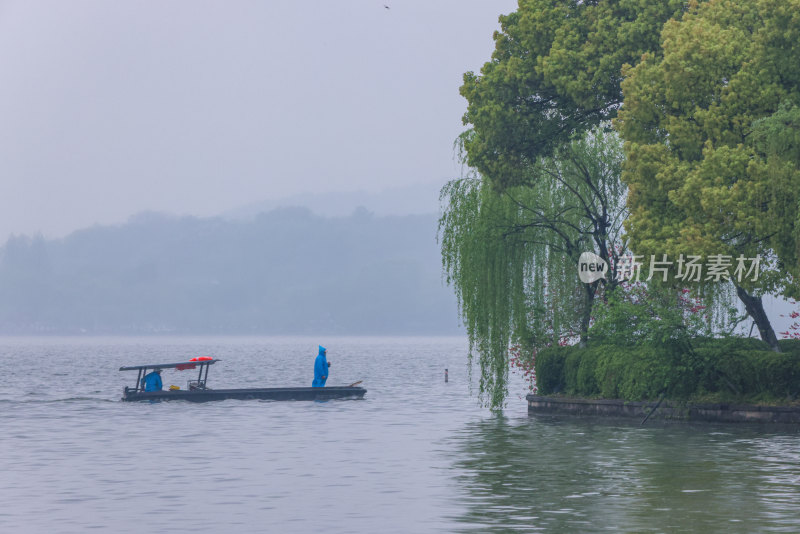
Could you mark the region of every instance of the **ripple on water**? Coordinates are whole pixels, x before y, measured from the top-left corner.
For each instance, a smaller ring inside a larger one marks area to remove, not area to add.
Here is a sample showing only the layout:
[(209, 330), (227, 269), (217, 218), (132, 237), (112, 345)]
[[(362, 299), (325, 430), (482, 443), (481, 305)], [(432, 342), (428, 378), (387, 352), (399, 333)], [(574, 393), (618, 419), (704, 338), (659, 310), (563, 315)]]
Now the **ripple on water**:
[[(113, 339), (0, 340), (0, 372), (9, 386), (0, 392), (3, 415), (0, 442), (0, 503), (0, 532), (141, 532), (145, 518), (166, 531), (403, 532), (506, 531), (670, 531), (793, 532), (800, 523), (800, 445), (792, 429), (764, 433), (744, 427), (640, 426), (590, 420), (527, 417), (524, 402), (510, 401), (504, 416), (495, 416), (479, 407), (466, 382), (466, 344), (461, 339), (327, 339), (332, 365), (332, 385), (363, 379), (369, 391), (365, 400), (320, 403), (226, 401), (206, 404), (118, 402), (122, 389), (136, 377), (116, 371), (120, 366), (211, 353), (224, 361), (210, 373), (212, 382), (232, 386), (307, 384), (318, 340), (303, 338)], [(187, 377), (173, 371), (164, 382), (183, 385)], [(442, 369), (450, 370), (450, 383), (443, 384)]]

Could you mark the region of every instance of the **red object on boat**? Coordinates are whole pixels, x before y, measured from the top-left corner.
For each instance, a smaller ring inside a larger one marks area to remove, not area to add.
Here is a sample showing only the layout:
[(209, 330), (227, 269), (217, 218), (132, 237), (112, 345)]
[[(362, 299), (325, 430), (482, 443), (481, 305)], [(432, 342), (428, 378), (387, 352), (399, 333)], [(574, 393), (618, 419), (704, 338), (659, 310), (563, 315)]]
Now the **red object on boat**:
[(199, 361), (208, 361), (213, 360), (213, 358), (208, 356), (203, 356), (199, 357), (196, 357), (189, 360), (190, 361), (194, 362)]
[(188, 363), (186, 364), (179, 364), (175, 366), (176, 370), (183, 370), (194, 369), (196, 368), (196, 364), (192, 363)]

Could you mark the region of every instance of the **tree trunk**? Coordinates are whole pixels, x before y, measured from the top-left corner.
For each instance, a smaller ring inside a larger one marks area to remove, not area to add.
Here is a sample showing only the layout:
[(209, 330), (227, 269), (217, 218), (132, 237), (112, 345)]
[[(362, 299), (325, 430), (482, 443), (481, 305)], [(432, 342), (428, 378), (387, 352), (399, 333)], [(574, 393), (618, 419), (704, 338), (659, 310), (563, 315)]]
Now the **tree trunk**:
[(585, 292), (584, 299), (584, 303), (580, 325), (580, 338), (579, 347), (586, 347), (588, 336), (588, 332), (596, 289), (598, 282), (595, 282), (591, 284), (583, 284)]
[(737, 294), (740, 299), (743, 303), (748, 314), (750, 315), (758, 329), (762, 340), (766, 342), (774, 352), (781, 352), (775, 332), (764, 310), (762, 298), (751, 295), (741, 287), (736, 286)]

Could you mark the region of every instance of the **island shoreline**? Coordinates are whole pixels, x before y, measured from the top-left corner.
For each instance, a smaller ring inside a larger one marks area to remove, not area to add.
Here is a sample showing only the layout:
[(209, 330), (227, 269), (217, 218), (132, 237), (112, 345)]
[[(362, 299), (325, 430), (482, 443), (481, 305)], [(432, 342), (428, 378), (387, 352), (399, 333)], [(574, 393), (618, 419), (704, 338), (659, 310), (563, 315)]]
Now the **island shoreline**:
[(635, 418), (653, 420), (684, 421), (688, 422), (794, 424), (800, 423), (800, 406), (776, 406), (751, 404), (715, 403), (696, 403), (684, 401), (639, 401), (627, 401), (619, 399), (590, 399), (574, 397), (541, 396), (530, 394), (526, 396), (529, 415), (563, 415)]

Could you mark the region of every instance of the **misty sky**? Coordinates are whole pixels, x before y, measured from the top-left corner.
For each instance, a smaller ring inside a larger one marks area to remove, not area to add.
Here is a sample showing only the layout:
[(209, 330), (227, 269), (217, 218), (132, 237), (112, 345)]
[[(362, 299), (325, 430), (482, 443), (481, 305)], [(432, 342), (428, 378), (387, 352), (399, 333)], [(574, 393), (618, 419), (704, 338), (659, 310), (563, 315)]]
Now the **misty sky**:
[(466, 104), (457, 92), (464, 70), (477, 70), (491, 55), (498, 14), (515, 10), (516, 1), (417, 0), (298, 1), (133, 1), (0, 1), (0, 166), (0, 241), (12, 233), (41, 233), (52, 238), (91, 224), (121, 222), (134, 213), (148, 209), (182, 214), (213, 215), (254, 201), (316, 191), (373, 190), (419, 183), (443, 183), (460, 172), (453, 158), (452, 141), (463, 129), (460, 119)]

